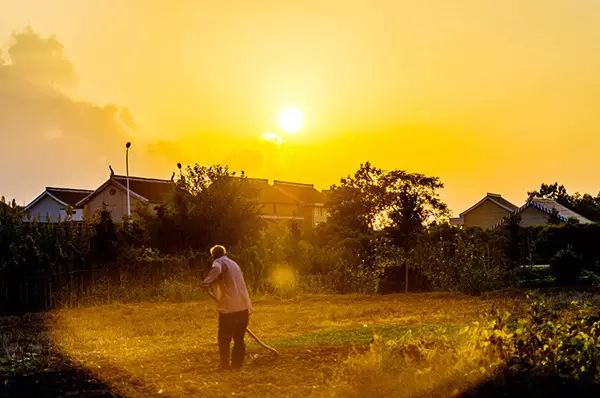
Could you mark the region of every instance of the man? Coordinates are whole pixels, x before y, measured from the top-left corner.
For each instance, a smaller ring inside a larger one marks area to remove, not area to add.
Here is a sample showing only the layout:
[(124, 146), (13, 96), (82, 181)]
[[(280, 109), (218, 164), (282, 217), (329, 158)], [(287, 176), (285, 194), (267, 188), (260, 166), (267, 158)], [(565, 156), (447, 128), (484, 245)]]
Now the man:
[[(241, 269), (236, 262), (227, 257), (225, 246), (217, 245), (209, 249), (213, 260), (212, 267), (203, 282), (203, 286), (212, 290), (217, 299), (217, 309), (219, 313), (218, 328), (218, 338), (221, 369), (234, 368), (240, 368), (244, 360), (245, 352), (244, 338), (252, 306)], [(233, 338), (234, 344), (230, 363), (230, 343)]]

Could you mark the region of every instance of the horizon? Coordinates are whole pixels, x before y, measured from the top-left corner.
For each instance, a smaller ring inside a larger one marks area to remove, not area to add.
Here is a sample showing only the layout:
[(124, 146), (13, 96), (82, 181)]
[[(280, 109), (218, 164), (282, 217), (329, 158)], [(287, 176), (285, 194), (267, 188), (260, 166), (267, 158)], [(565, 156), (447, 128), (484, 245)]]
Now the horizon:
[(445, 185), (440, 196), (456, 216), (491, 191), (518, 205), (542, 183), (562, 182), (570, 192), (599, 194), (594, 160), (600, 148), (596, 105), (600, 104), (600, 55), (594, 51), (600, 41), (600, 6), (590, 1), (546, 1), (487, 3), (467, 0), (452, 4), (431, 0), (418, 5), (411, 2), (307, 2), (270, 5), (262, 1), (221, 4), (210, 2), (155, 3), (152, 8), (137, 0), (125, 2), (77, 2), (62, 0), (50, 7), (29, 1), (8, 1), (0, 19), (0, 128), (3, 138), (3, 154), (0, 158), (0, 195), (26, 205), (48, 186), (94, 189), (107, 179), (109, 163), (115, 170), (124, 171), (124, 142), (132, 141), (130, 172), (136, 175), (168, 179), (176, 163), (225, 164), (252, 177), (310, 183), (320, 190), (330, 187), (368, 161), (384, 169), (400, 169), (439, 177)]

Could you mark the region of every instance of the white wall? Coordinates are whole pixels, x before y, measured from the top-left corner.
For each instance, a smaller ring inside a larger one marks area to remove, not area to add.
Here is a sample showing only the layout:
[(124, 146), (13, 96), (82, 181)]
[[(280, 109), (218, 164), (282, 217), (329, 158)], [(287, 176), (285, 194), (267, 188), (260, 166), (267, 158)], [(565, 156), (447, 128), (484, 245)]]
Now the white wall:
[(47, 220), (46, 214), (48, 215), (51, 221), (58, 221), (60, 214), (61, 220), (62, 218), (61, 211), (64, 206), (48, 196), (44, 196), (41, 200), (36, 203), (33, 207), (28, 210), (29, 218), (30, 220), (34, 220), (38, 218), (40, 222), (46, 222)]
[[(49, 217), (51, 222), (57, 222), (59, 219), (64, 220), (68, 217), (64, 206), (48, 196), (44, 196), (39, 202), (28, 211), (29, 216), (29, 220), (35, 220), (39, 217), (39, 222), (47, 222), (47, 214)], [(83, 209), (74, 209), (74, 213), (71, 218), (72, 221), (83, 221)]]

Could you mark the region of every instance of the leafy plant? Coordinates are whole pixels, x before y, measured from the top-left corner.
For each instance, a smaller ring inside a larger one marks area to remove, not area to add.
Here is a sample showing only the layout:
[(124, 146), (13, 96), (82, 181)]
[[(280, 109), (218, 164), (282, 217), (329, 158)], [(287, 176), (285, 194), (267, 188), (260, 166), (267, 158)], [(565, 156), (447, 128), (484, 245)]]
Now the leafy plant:
[(581, 256), (577, 255), (570, 247), (559, 251), (551, 258), (550, 262), (551, 268), (559, 284), (563, 284), (576, 283), (579, 279), (583, 266)]
[(502, 360), (503, 364), (500, 382), (504, 385), (534, 392), (538, 396), (556, 392), (556, 389), (567, 392), (599, 390), (600, 384), (600, 318), (596, 309), (575, 301), (571, 302), (566, 309), (560, 310), (550, 307), (542, 298), (532, 301), (525, 317), (515, 319), (508, 314), (496, 315), (489, 325), (484, 335)]

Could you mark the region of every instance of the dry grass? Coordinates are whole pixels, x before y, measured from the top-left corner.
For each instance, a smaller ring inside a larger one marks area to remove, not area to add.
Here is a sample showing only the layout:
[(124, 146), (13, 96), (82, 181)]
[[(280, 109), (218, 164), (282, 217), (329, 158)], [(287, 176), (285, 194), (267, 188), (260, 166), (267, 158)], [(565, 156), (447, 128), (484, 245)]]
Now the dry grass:
[(47, 316), (47, 326), (56, 345), (71, 359), (85, 368), (117, 392), (126, 396), (139, 397), (159, 394), (167, 396), (320, 396), (333, 394), (332, 377), (354, 348), (365, 351), (375, 334), (390, 337), (404, 336), (409, 332), (414, 336), (453, 333), (462, 325), (481, 318), (493, 303), (502, 307), (516, 307), (518, 300), (496, 298), (492, 301), (455, 294), (431, 293), (383, 296), (306, 296), (289, 299), (260, 298), (254, 301), (256, 309), (251, 318), (251, 327), (258, 335), (281, 351), (281, 357), (274, 360), (262, 348), (251, 342), (248, 347), (248, 364), (240, 371), (215, 372), (217, 361), (216, 334), (216, 314), (212, 303), (206, 301), (175, 304), (119, 304), (57, 311)]

